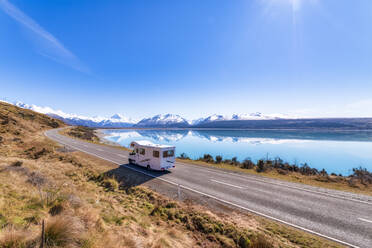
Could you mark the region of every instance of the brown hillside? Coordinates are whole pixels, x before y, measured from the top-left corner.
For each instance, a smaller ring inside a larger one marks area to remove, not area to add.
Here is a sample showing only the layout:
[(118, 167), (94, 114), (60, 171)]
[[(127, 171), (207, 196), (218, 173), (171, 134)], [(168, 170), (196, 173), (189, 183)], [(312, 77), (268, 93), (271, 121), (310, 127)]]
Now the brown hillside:
[(46, 115), (35, 112), (31, 110), (23, 109), (7, 103), (0, 102), (0, 132), (4, 138), (9, 138), (15, 136), (19, 138), (25, 137), (31, 133), (35, 133), (41, 130), (44, 130), (52, 128), (56, 128), (65, 126), (65, 124), (61, 121), (50, 117)]

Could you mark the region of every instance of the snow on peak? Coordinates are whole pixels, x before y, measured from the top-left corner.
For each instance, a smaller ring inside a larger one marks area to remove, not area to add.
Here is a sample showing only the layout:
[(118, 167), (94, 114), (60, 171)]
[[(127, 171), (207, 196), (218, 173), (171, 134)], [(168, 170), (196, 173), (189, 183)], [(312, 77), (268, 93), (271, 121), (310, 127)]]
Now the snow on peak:
[(178, 115), (172, 114), (159, 114), (149, 118), (145, 118), (141, 120), (141, 121), (137, 123), (137, 126), (155, 126), (174, 125), (184, 125), (188, 126), (189, 124), (187, 120), (182, 117)]
[(18, 101), (12, 104), (16, 105), (14, 106), (20, 107), (25, 109), (29, 109), (39, 113), (46, 114), (51, 116), (62, 120), (69, 124), (74, 125), (81, 125), (95, 127), (127, 127), (133, 125), (134, 121), (123, 116), (119, 114), (115, 114), (109, 118), (97, 116), (91, 117), (84, 116), (73, 114), (69, 114), (64, 112), (60, 110), (55, 110), (49, 107), (43, 107), (35, 105), (31, 105)]
[(124, 118), (123, 116), (117, 113), (113, 115), (112, 114), (111, 119), (115, 119), (120, 120)]
[(286, 119), (290, 119), (299, 118), (297, 117), (281, 114), (275, 114), (265, 115), (259, 112), (254, 112), (256, 113), (244, 114), (232, 114), (231, 116), (227, 116), (215, 114), (209, 116), (205, 118), (201, 118), (193, 121), (191, 122), (194, 126), (200, 123), (204, 123), (217, 121), (221, 121), (242, 120), (265, 120)]
[[(295, 119), (300, 117), (291, 116), (283, 114), (268, 114), (268, 115), (258, 112), (247, 114), (233, 114), (229, 116), (225, 115), (214, 114), (207, 117), (191, 121), (189, 121), (177, 114), (159, 114), (149, 118), (145, 118), (138, 122), (132, 119), (126, 117), (118, 113), (115, 114), (110, 117), (102, 117), (98, 116), (90, 117), (66, 113), (60, 110), (55, 110), (49, 107), (43, 107), (35, 105), (31, 105), (18, 101), (19, 102), (10, 103), (19, 107), (32, 110), (41, 113), (60, 119), (71, 125), (81, 125), (95, 127), (128, 127), (132, 126), (145, 127), (186, 127), (195, 126), (199, 124), (223, 121), (256, 120), (265, 120), (288, 119)], [(3, 102), (8, 102), (4, 100), (0, 100)]]

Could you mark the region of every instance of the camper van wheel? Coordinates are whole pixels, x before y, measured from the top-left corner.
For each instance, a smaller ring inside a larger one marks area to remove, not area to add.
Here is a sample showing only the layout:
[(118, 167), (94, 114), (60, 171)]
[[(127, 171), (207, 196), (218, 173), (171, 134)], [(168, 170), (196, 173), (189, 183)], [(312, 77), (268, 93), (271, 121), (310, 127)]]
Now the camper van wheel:
[(147, 170), (150, 170), (151, 169), (150, 165), (147, 165)]

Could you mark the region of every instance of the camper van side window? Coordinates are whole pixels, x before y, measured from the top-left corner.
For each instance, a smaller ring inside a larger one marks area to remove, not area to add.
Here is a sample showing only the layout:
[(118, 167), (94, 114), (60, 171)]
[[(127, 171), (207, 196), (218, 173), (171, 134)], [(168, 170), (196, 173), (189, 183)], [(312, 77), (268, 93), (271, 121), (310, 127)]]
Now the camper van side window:
[(138, 153), (139, 152), (137, 147), (136, 149), (136, 153)]
[(145, 150), (146, 149), (140, 148), (139, 152), (141, 155), (145, 155)]
[(153, 157), (159, 158), (160, 153), (158, 152), (160, 151), (153, 151)]
[(174, 151), (172, 150), (167, 150), (169, 151), (164, 151), (163, 153), (163, 157), (173, 157), (174, 155)]

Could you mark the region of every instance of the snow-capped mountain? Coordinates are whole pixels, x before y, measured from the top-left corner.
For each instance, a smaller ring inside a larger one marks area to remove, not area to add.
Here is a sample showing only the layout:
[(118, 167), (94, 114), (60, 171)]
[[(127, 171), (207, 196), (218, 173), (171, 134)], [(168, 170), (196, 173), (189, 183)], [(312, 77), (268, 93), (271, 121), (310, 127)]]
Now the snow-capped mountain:
[(133, 126), (135, 122), (119, 114), (115, 114), (112, 116), (107, 118), (105, 117), (101, 117), (97, 116), (93, 117), (89, 117), (66, 113), (60, 110), (55, 110), (49, 107), (42, 107), (34, 105), (29, 105), (21, 102), (17, 102), (13, 105), (23, 108), (32, 110), (36, 112), (42, 113), (61, 120), (68, 124), (73, 125), (79, 125), (91, 127), (99, 127), (114, 128), (129, 127)]
[[(234, 114), (230, 116), (219, 115), (217, 114), (211, 115), (205, 118), (201, 118), (190, 122), (184, 118), (175, 114), (162, 114), (156, 115), (150, 118), (145, 118), (137, 123), (133, 120), (125, 117), (119, 114), (115, 114), (110, 117), (98, 117), (100, 116), (89, 117), (73, 114), (69, 114), (59, 110), (55, 110), (49, 107), (42, 107), (35, 105), (30, 105), (20, 102), (15, 102), (14, 105), (23, 108), (32, 110), (41, 113), (46, 114), (52, 117), (57, 118), (71, 125), (81, 125), (90, 127), (105, 128), (122, 128), (127, 127), (152, 128), (186, 128), (190, 127), (205, 128), (260, 128), (262, 124), (255, 124), (255, 120), (276, 121), (283, 121), (286, 119), (299, 119), (299, 117), (294, 117), (286, 115), (280, 114), (265, 115), (259, 112), (248, 114)], [(9, 103), (8, 101), (1, 100), (1, 101)]]
[(163, 115), (162, 113), (151, 118), (145, 118), (138, 122), (135, 126), (138, 127), (188, 127), (190, 126), (189, 122), (185, 119), (178, 115), (172, 114), (167, 114)]
[(288, 119), (292, 119), (296, 117), (294, 117), (282, 114), (279, 114), (265, 115), (259, 112), (255, 112), (257, 113), (245, 114), (234, 114), (230, 116), (219, 115), (215, 114), (207, 117), (198, 119), (192, 122), (193, 125), (197, 125), (207, 123), (222, 121), (247, 120), (267, 120)]

